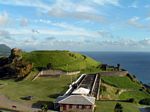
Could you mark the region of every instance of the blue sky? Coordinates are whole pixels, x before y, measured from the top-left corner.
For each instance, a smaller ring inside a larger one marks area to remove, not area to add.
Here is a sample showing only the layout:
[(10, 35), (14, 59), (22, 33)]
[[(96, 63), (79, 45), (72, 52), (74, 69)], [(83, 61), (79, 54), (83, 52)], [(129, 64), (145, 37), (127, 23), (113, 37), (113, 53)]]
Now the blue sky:
[(85, 51), (149, 51), (150, 47), (150, 0), (0, 0), (0, 44), (6, 44), (12, 47), (18, 47), (27, 50), (45, 49), (48, 50), (60, 50)]

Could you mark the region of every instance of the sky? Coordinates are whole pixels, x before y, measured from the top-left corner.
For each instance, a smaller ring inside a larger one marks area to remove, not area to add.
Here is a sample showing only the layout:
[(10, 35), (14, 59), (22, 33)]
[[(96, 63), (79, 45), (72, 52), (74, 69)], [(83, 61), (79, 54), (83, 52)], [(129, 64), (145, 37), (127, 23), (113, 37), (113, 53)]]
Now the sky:
[(150, 51), (150, 0), (0, 0), (0, 44), (5, 44), (13, 48), (16, 47), (25, 50), (29, 51), (34, 50), (60, 50), (83, 51)]

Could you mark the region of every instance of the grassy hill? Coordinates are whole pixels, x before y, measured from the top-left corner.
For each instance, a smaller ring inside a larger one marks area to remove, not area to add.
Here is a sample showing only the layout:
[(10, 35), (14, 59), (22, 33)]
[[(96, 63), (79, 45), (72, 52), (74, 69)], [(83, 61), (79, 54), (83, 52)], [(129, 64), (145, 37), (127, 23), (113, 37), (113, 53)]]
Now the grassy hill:
[(73, 71), (85, 69), (96, 68), (100, 63), (89, 57), (85, 56), (81, 54), (68, 51), (34, 51), (27, 53), (23, 53), (23, 59), (27, 60), (28, 61), (33, 63), (35, 68), (43, 68), (48, 67), (46, 66), (50, 63), (53, 69), (58, 69), (66, 71)]
[(126, 100), (132, 98), (137, 102), (141, 99), (146, 98), (150, 98), (150, 94), (147, 93), (143, 87), (139, 82), (133, 81), (127, 76), (122, 77), (114, 76), (102, 76), (101, 79), (102, 77), (103, 87), (100, 88), (104, 90), (101, 90), (101, 95), (102, 95), (104, 99), (108, 99), (115, 100), (115, 99), (122, 100)]
[[(16, 81), (12, 79), (0, 80), (0, 93), (7, 96), (11, 100), (17, 101), (21, 103), (26, 103), (30, 105), (34, 105), (40, 102), (44, 102), (50, 106), (52, 105), (50, 105), (58, 96), (62, 94), (67, 90), (69, 86), (72, 81), (76, 80), (79, 75), (69, 76), (71, 75), (63, 75), (60, 77), (54, 78), (50, 77), (44, 78), (46, 77), (41, 77), (37, 79), (34, 81), (32, 81), (27, 78), (23, 80), (19, 81)], [(35, 71), (32, 71), (27, 77), (38, 73), (38, 69), (35, 68), (45, 68), (50, 63), (53, 69), (58, 69), (66, 71), (71, 71), (82, 70), (84, 73), (88, 71), (88, 72), (92, 71), (96, 72), (101, 69), (97, 68), (97, 67), (100, 63), (89, 57), (81, 54), (68, 51), (34, 51), (30, 52), (23, 52), (22, 55), (23, 60), (29, 61), (29, 62), (33, 63), (33, 66)], [(101, 76), (102, 82), (102, 84), (100, 88), (101, 98), (103, 100), (126, 100), (132, 98), (134, 98), (135, 102), (134, 103), (124, 102), (119, 102), (123, 105), (124, 109), (124, 112), (139, 112), (138, 108), (138, 104), (137, 104), (139, 100), (145, 98), (149, 98), (150, 96), (142, 87), (142, 86), (139, 82), (135, 80), (130, 80), (132, 79), (128, 76), (121, 77), (117, 76)], [(96, 112), (106, 112), (113, 111), (116, 101), (96, 101)], [(32, 100), (28, 101), (22, 99), (22, 97), (26, 97), (24, 96), (31, 96), (35, 97)]]
[(7, 46), (4, 44), (0, 44), (0, 56), (8, 56), (10, 54), (11, 48)]

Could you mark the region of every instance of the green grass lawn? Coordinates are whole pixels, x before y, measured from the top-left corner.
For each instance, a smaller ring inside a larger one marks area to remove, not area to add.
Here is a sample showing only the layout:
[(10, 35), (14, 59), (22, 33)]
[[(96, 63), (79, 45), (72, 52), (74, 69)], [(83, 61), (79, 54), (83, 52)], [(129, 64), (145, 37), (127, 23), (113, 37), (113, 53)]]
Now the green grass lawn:
[(48, 63), (52, 63), (51, 64), (54, 69), (59, 69), (67, 71), (73, 71), (80, 70), (93, 67), (97, 67), (100, 63), (91, 58), (87, 56), (85, 56), (81, 54), (68, 51), (32, 51), (34, 52), (27, 53), (23, 53), (23, 59), (24, 59), (33, 63), (34, 65), (34, 67), (46, 67)]
[(145, 98), (150, 98), (150, 94), (147, 93), (142, 91), (126, 91), (128, 92), (124, 92), (118, 97), (121, 99), (125, 100), (126, 99), (133, 98), (137, 100), (138, 101)]
[(43, 101), (54, 101), (58, 95), (62, 94), (63, 93), (67, 90), (69, 85), (71, 82), (71, 77), (74, 79), (76, 79), (77, 76), (61, 76), (60, 78), (38, 78), (37, 80), (33, 81), (26, 80), (22, 81), (16, 82), (13, 80), (0, 80), (0, 84), (4, 84), (5, 86), (0, 88), (0, 94), (3, 94), (7, 96), (11, 99), (13, 100), (25, 102), (26, 101), (19, 99), (22, 97), (32, 95), (30, 96), (34, 96), (34, 99), (28, 102), (32, 102)]
[[(114, 108), (117, 102), (113, 101), (97, 101), (96, 104), (96, 111), (94, 112), (114, 112)], [(137, 105), (133, 103), (119, 102), (123, 107), (123, 112), (140, 112)]]
[[(102, 91), (103, 98), (110, 99), (114, 99), (115, 101), (115, 97), (116, 98), (120, 100), (126, 100), (130, 98), (134, 98), (137, 102), (141, 99), (146, 98), (150, 98), (150, 94), (148, 94), (148, 93), (144, 91), (140, 91), (141, 87), (141, 84), (138, 83), (133, 81), (128, 77), (126, 76), (122, 77), (114, 76), (102, 76), (102, 80), (105, 85), (106, 82), (106, 84), (111, 86), (107, 86), (105, 91)], [(124, 91), (119, 94), (119, 93), (120, 92), (116, 93), (117, 88), (121, 90), (127, 90), (125, 91)]]
[(126, 76), (122, 77), (116, 76), (103, 76), (101, 77), (104, 82), (113, 86), (120, 88), (131, 89), (129, 88), (134, 89), (140, 89), (141, 87), (141, 85), (136, 82), (133, 82), (130, 78)]

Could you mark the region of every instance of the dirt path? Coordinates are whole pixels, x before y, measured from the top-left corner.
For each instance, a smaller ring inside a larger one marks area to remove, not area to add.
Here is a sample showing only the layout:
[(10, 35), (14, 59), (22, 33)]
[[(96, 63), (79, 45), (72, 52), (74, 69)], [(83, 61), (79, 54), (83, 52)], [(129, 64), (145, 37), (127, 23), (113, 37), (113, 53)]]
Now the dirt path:
[(21, 112), (38, 112), (39, 109), (32, 108), (32, 106), (27, 104), (22, 103), (11, 100), (5, 96), (0, 94), (0, 108), (3, 108), (15, 110)]

